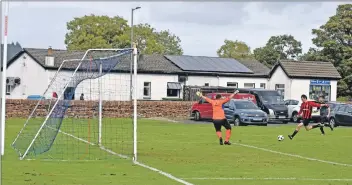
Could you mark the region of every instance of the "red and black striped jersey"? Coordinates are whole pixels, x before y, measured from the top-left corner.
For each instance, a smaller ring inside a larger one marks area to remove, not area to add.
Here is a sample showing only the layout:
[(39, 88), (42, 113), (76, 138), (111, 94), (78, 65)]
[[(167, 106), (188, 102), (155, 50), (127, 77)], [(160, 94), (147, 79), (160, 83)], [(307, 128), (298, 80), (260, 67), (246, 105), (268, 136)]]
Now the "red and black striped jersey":
[(305, 119), (309, 119), (311, 118), (312, 110), (313, 107), (321, 107), (321, 104), (313, 102), (314, 101), (305, 101), (307, 102), (303, 102), (300, 107), (300, 110), (298, 114), (301, 115), (302, 113), (302, 118)]

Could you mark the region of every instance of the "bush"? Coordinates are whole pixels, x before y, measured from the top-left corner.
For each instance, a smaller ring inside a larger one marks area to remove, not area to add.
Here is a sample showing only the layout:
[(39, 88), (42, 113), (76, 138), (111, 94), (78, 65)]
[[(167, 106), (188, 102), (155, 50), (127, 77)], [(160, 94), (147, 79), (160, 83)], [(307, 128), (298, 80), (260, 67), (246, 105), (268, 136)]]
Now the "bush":
[(351, 101), (351, 97), (347, 96), (341, 96), (337, 98), (337, 101), (340, 102), (346, 102)]

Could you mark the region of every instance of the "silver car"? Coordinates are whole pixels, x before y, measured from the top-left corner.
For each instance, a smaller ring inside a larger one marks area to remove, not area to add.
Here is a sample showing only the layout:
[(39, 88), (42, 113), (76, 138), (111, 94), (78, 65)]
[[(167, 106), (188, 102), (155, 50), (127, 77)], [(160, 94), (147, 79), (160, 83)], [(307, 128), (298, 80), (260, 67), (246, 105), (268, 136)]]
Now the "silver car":
[(252, 101), (248, 100), (233, 99), (228, 102), (228, 103), (224, 104), (224, 110), (226, 118), (229, 122), (230, 123), (234, 123), (235, 126), (246, 125), (257, 125), (266, 126), (268, 121), (268, 115), (263, 111), (255, 104)]

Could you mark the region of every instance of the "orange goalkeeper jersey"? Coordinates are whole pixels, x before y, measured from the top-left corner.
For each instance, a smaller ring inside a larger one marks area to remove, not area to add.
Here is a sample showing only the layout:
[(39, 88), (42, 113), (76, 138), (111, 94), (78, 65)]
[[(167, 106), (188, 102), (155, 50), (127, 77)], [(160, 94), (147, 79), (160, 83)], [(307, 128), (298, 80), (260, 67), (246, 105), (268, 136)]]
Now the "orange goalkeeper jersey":
[(225, 115), (222, 105), (228, 102), (229, 100), (230, 102), (230, 97), (224, 98), (226, 99), (221, 99), (213, 100), (207, 97), (205, 97), (205, 100), (208, 102), (212, 105), (213, 113), (213, 120), (221, 120), (226, 118)]

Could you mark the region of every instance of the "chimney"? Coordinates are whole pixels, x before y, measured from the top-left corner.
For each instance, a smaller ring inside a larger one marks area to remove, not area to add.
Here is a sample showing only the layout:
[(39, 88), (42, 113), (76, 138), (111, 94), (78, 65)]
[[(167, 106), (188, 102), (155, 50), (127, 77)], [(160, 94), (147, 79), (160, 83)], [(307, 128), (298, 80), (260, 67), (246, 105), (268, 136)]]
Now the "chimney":
[(53, 53), (53, 51), (50, 45), (47, 52), (47, 56), (45, 56), (45, 64), (46, 66), (50, 66), (53, 67), (54, 65), (54, 56), (52, 55)]
[(52, 50), (52, 47), (50, 45), (48, 49), (48, 54), (46, 55), (51, 56), (53, 52)]

